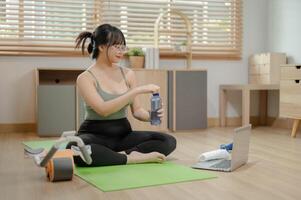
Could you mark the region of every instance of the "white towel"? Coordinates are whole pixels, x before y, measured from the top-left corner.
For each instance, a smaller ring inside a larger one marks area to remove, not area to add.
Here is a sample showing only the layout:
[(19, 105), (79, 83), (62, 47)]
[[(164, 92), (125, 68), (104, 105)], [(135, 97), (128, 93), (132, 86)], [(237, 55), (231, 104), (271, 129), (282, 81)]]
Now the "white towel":
[(159, 69), (159, 63), (160, 57), (159, 48), (153, 48), (154, 53), (153, 56), (154, 63), (153, 64), (154, 69)]
[(231, 156), (230, 155), (227, 150), (223, 149), (220, 149), (216, 150), (203, 153), (199, 156), (199, 161), (206, 161), (216, 159), (227, 159)]
[(145, 61), (144, 68), (146, 69), (150, 69), (151, 68), (150, 65), (150, 58), (151, 60), (150, 55), (149, 48), (143, 48), (143, 50), (145, 54), (144, 58), (145, 56)]
[(145, 53), (145, 69), (159, 69), (159, 58), (160, 54), (159, 56), (159, 50), (158, 48), (150, 47), (145, 47), (147, 48), (143, 48), (143, 50)]

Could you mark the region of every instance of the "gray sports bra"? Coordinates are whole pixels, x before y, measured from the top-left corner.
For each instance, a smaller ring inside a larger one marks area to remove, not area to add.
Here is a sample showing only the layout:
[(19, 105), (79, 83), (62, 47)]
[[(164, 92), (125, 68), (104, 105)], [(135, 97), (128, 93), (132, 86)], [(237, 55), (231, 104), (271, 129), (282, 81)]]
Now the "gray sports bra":
[[(122, 108), (118, 111), (110, 115), (105, 117), (100, 115), (96, 112), (88, 105), (84, 102), (85, 112), (85, 119), (88, 120), (109, 120), (125, 118), (127, 117), (127, 108), (129, 104), (128, 104)], [(120, 94), (112, 94), (105, 91), (101, 88), (99, 83), (95, 75), (89, 70), (87, 70), (92, 76), (94, 79), (96, 83), (96, 87), (98, 94), (102, 97), (104, 101), (108, 101), (116, 98), (126, 93), (127, 92)], [(130, 87), (126, 79), (125, 74), (122, 68), (120, 67), (121, 72), (124, 79), (128, 88), (130, 88)]]

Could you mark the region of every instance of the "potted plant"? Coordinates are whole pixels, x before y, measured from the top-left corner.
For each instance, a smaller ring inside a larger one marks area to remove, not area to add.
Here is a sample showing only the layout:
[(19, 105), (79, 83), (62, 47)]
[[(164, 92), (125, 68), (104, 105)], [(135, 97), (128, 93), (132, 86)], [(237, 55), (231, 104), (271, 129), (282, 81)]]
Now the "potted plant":
[(140, 48), (131, 48), (127, 53), (128, 57), (129, 55), (129, 60), (132, 68), (143, 68), (144, 66), (144, 53), (142, 49)]

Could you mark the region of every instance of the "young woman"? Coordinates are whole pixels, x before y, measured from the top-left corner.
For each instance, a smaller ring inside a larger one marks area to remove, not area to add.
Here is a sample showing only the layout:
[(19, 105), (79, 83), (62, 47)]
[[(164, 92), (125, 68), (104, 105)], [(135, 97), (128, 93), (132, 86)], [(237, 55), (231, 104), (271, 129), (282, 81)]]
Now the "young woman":
[[(166, 156), (170, 154), (176, 147), (176, 139), (170, 135), (162, 133), (149, 131), (133, 131), (129, 122), (126, 117), (126, 110), (129, 105), (134, 117), (139, 120), (146, 122), (150, 120), (150, 113), (140, 106), (137, 96), (146, 93), (154, 93), (159, 91), (159, 86), (152, 84), (137, 86), (135, 75), (132, 70), (118, 66), (117, 63), (121, 60), (126, 49), (126, 43), (123, 33), (117, 28), (108, 24), (104, 24), (97, 27), (93, 33), (89, 32), (84, 32), (80, 33), (76, 40), (76, 48), (81, 47), (84, 54), (85, 43), (88, 38), (90, 42), (87, 48), (88, 52), (96, 61), (84, 72), (77, 77), (77, 86), (81, 95), (85, 102), (85, 120), (81, 125), (77, 135), (87, 144), (91, 146), (92, 153), (91, 156), (93, 160), (92, 165), (88, 165), (78, 156), (74, 157), (75, 163), (79, 166), (98, 166), (117, 165), (135, 163), (158, 162), (163, 162)], [(159, 112), (159, 117), (164, 117), (163, 108)], [(68, 149), (74, 144), (70, 143)]]

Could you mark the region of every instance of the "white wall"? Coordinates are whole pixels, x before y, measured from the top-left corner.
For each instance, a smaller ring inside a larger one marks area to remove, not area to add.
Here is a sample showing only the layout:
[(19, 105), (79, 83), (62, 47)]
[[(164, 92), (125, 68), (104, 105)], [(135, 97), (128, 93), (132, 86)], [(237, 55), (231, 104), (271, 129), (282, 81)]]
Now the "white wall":
[(276, 52), (286, 52), (288, 57), (288, 63), (301, 63), (301, 36), (300, 38), (301, 28), (300, 14), (301, 8), (301, 0), (269, 0), (268, 13), (269, 13), (268, 18), (268, 50)]
[[(267, 51), (274, 52), (285, 52), (288, 58), (288, 63), (301, 63), (301, 39), (300, 35), (301, 31), (300, 12), (301, 8), (301, 0), (268, 0), (268, 7), (267, 14), (268, 12), (267, 31)], [(269, 106), (269, 116), (277, 116), (278, 112), (277, 106), (279, 105), (279, 92), (270, 92), (269, 97), (270, 98), (268, 106)]]
[[(34, 75), (33, 70), (37, 67), (72, 67), (84, 68), (92, 64), (88, 58), (38, 57), (6, 57), (0, 56), (0, 107), (0, 123), (31, 123), (35, 121), (34, 114)], [(267, 43), (267, 18), (268, 0), (244, 0), (244, 4), (243, 11), (244, 15), (243, 20), (243, 49), (242, 60), (236, 61), (210, 61), (196, 60), (192, 62), (193, 68), (208, 68), (208, 117), (218, 117), (218, 88), (220, 84), (226, 84), (247, 83), (247, 68), (248, 56), (254, 53), (266, 51)], [(229, 116), (235, 116), (240, 115), (240, 97), (239, 93), (234, 92), (230, 99), (230, 104)], [(185, 65), (184, 61), (178, 60), (162, 60), (159, 65), (177, 68)]]

